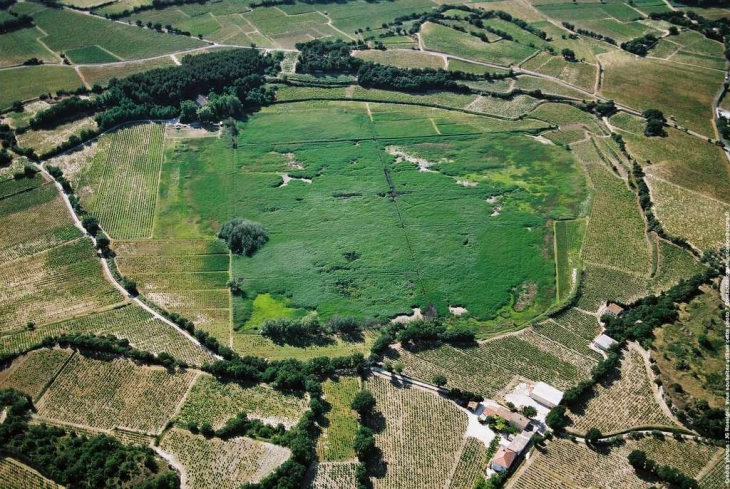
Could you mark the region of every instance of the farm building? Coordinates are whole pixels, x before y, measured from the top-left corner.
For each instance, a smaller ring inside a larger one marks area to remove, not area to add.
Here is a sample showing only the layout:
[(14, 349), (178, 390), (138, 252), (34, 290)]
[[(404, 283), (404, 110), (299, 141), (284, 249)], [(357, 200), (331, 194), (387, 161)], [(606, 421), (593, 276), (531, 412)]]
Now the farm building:
[(563, 398), (563, 392), (543, 382), (538, 382), (533, 387), (530, 393), (531, 398), (544, 405), (551, 408), (557, 406)]
[(510, 413), (510, 417), (506, 418), (511, 425), (521, 430), (524, 430), (529, 428), (531, 424), (531, 420), (523, 416), (518, 413)]
[(196, 104), (201, 107), (205, 106), (208, 102), (208, 98), (205, 96), (201, 94), (200, 94), (196, 97), (195, 102)]
[(473, 401), (472, 401), (468, 403), (467, 408), (470, 411), (476, 413), (479, 408), (480, 403)]
[(498, 472), (504, 472), (508, 470), (512, 465), (517, 457), (517, 455), (514, 451), (500, 447), (493, 459), (491, 460), (490, 467), (494, 470)]
[(506, 408), (499, 405), (490, 403), (486, 405), (484, 410), (478, 419), (481, 421), (485, 421), (487, 417), (500, 417), (509, 421), (512, 413)]
[(521, 455), (522, 453), (530, 443), (530, 438), (522, 434), (515, 437), (507, 447), (507, 449), (512, 451), (516, 453), (517, 455)]
[(610, 314), (616, 316), (620, 315), (622, 313), (624, 309), (620, 306), (617, 304), (613, 303), (609, 303), (606, 307), (603, 308), (602, 315), (605, 314)]
[(605, 334), (601, 334), (595, 338), (593, 342), (595, 346), (602, 350), (606, 351), (613, 345), (617, 343), (616, 340)]

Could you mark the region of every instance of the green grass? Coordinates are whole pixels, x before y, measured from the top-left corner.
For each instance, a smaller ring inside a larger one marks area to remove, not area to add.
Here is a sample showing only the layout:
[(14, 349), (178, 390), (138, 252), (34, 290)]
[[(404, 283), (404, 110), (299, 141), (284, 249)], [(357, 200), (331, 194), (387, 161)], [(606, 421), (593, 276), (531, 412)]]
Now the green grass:
[(69, 50), (65, 53), (72, 62), (78, 64), (91, 64), (115, 62), (122, 60), (117, 56), (113, 55), (109, 52), (96, 45), (92, 45)]
[(421, 27), (421, 34), (425, 45), (430, 49), (471, 59), (477, 61), (488, 62), (506, 66), (516, 64), (535, 53), (536, 49), (530, 47), (526, 45), (504, 40), (493, 43), (485, 43), (478, 38), (438, 24), (426, 23)]
[(271, 294), (265, 293), (256, 295), (252, 302), (251, 307), (252, 311), (250, 319), (245, 324), (244, 329), (257, 329), (267, 320), (279, 318), (293, 317), (298, 313), (297, 309), (287, 307), (286, 301), (273, 297)]
[[(548, 53), (544, 52), (532, 58), (522, 65), (523, 68), (557, 78), (563, 81), (592, 93), (596, 82), (596, 78), (598, 70), (597, 66), (585, 63), (577, 62), (568, 62), (561, 56), (553, 56)], [(581, 98), (585, 98), (584, 94)]]
[(157, 68), (173, 66), (175, 65), (174, 61), (168, 57), (160, 58), (132, 63), (121, 63), (117, 65), (93, 66), (84, 66), (79, 68), (84, 77), (89, 85), (98, 84), (102, 86), (106, 86), (112, 78), (123, 78), (138, 73)]
[(358, 427), (358, 414), (350, 408), (352, 401), (361, 388), (359, 377), (338, 377), (336, 380), (329, 379), (323, 383), (324, 399), (329, 405), (329, 409), (325, 415), (324, 428), (317, 442), (317, 453), (320, 461), (343, 461), (355, 458), (353, 444)]
[(303, 347), (275, 344), (271, 341), (257, 334), (239, 333), (234, 332), (232, 337), (234, 350), (242, 355), (251, 355), (276, 360), (294, 358), (304, 361), (319, 357), (326, 356), (331, 358), (351, 355), (357, 353), (367, 356), (375, 338), (374, 334), (366, 333), (363, 341), (343, 341), (337, 338), (333, 343)]
[(0, 86), (5, 87), (0, 93), (0, 108), (6, 108), (16, 101), (21, 101), (37, 97), (42, 94), (54, 93), (60, 90), (74, 90), (84, 85), (73, 67), (63, 66), (29, 66), (0, 71)]
[[(203, 46), (201, 41), (188, 37), (158, 33), (154, 31), (107, 21), (68, 10), (50, 9), (34, 14), (34, 22), (49, 35), (42, 40), (51, 49), (60, 53), (96, 45), (123, 59), (131, 59), (151, 57), (191, 48)], [(81, 59), (94, 59), (93, 63), (99, 61), (98, 49), (94, 51), (81, 51)]]
[(42, 46), (36, 39), (44, 35), (35, 27), (21, 29), (8, 33), (0, 35), (0, 66), (8, 66), (20, 64), (29, 59), (34, 57), (45, 62), (51, 62), (58, 61), (58, 58)]
[(363, 51), (355, 51), (354, 55), (365, 60), (380, 64), (391, 65), (403, 68), (432, 68), (432, 69), (445, 68), (444, 60), (441, 56), (410, 50), (389, 50), (385, 51), (377, 50), (367, 50)]

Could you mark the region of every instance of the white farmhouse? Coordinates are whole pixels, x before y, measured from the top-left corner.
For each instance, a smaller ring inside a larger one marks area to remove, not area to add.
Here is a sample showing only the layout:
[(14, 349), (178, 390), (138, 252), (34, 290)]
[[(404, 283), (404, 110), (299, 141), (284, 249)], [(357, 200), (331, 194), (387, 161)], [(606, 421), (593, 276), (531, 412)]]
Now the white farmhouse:
[(551, 408), (557, 406), (563, 398), (563, 392), (543, 382), (537, 382), (533, 387), (530, 393), (530, 397), (541, 404)]

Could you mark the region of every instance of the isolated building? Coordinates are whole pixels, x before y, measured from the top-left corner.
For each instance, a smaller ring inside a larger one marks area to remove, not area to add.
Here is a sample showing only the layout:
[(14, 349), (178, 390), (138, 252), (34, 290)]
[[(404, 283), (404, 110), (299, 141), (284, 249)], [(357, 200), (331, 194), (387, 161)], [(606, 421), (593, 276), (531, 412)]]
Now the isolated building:
[(617, 316), (623, 312), (624, 310), (622, 307), (617, 304), (613, 303), (609, 303), (603, 310), (603, 314), (611, 314), (615, 316)]
[(618, 342), (606, 334), (601, 334), (595, 338), (593, 342), (596, 347), (602, 350), (606, 351), (613, 345)]
[(479, 407), (479, 403), (474, 401), (468, 402), (467, 409), (472, 412), (476, 412), (477, 411)]
[(537, 382), (533, 387), (530, 393), (530, 397), (541, 404), (551, 408), (557, 406), (563, 398), (563, 392), (543, 382)]
[(490, 467), (494, 470), (498, 472), (504, 472), (509, 470), (512, 465), (517, 457), (517, 455), (514, 451), (500, 447), (490, 464)]

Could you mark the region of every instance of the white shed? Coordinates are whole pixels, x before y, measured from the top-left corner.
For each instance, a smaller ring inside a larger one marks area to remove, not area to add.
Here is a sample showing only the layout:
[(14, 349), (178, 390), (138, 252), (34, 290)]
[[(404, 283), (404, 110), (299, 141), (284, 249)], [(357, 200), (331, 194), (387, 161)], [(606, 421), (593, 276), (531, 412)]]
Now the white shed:
[(563, 398), (563, 392), (543, 382), (537, 382), (533, 387), (530, 393), (530, 397), (536, 401), (550, 408), (557, 406)]
[(601, 334), (594, 339), (594, 345), (602, 350), (606, 351), (613, 345), (618, 342), (606, 334)]

